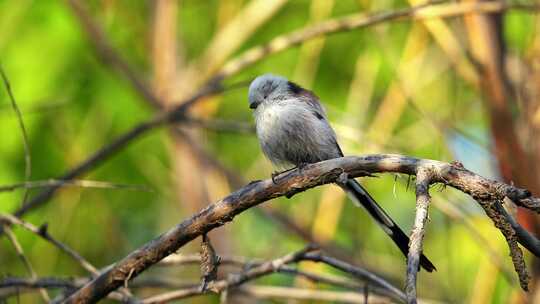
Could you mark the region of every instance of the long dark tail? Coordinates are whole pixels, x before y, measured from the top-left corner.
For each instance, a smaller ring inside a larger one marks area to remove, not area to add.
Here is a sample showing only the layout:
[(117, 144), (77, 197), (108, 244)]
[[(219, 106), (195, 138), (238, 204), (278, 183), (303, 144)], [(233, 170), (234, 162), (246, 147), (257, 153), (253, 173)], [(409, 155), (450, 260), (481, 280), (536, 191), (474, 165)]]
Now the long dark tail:
[[(342, 187), (351, 197), (353, 201), (357, 206), (361, 206), (367, 210), (370, 215), (374, 218), (384, 231), (395, 243), (407, 258), (408, 250), (409, 238), (401, 229), (378, 204), (362, 186), (355, 179), (349, 179)], [(437, 268), (429, 261), (429, 259), (422, 254), (420, 258), (420, 264), (426, 271), (431, 272)]]

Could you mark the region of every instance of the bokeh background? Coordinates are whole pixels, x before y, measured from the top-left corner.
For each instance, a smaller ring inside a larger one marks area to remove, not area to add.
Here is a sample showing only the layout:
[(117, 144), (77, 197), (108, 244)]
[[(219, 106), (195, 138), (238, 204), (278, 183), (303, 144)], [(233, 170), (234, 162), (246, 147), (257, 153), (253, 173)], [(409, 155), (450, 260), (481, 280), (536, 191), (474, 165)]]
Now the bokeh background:
[[(281, 74), (317, 93), (323, 101), (345, 154), (396, 153), (445, 161), (459, 160), (465, 167), (484, 176), (522, 185), (538, 194), (538, 132), (540, 125), (540, 15), (533, 9), (511, 9), (489, 17), (472, 14), (452, 18), (390, 21), (370, 27), (319, 37), (268, 56), (224, 79), (225, 86), (248, 81), (265, 72)], [(113, 0), (87, 1), (0, 1), (0, 62), (10, 82), (27, 130), (31, 159), (31, 181), (57, 178), (112, 140), (158, 112), (107, 52), (99, 51), (100, 44), (108, 44), (161, 102), (161, 108), (170, 108), (193, 94), (231, 60), (277, 36), (333, 18), (409, 8), (423, 1), (318, 0), (130, 1)], [(245, 85), (202, 100), (189, 113), (196, 121), (180, 128), (163, 126), (146, 133), (80, 178), (89, 180), (144, 186), (153, 191), (137, 189), (97, 189), (89, 187), (65, 187), (47, 202), (24, 215), (24, 219), (38, 226), (48, 222), (48, 231), (100, 268), (114, 262), (208, 204), (214, 202), (250, 180), (268, 178), (273, 170), (262, 154), (253, 130)], [(402, 287), (406, 262), (400, 252), (362, 210), (354, 207), (337, 187), (328, 184), (288, 199), (276, 199), (241, 214), (232, 222), (209, 235), (219, 254), (270, 259), (301, 248), (308, 241), (290, 229), (293, 224), (318, 242)], [(419, 297), (445, 303), (523, 303), (525, 297), (519, 288), (503, 237), (472, 199), (452, 189), (434, 187), (424, 251), (439, 269), (434, 274), (419, 273)], [(0, 91), (0, 186), (25, 181), (25, 153), (21, 130), (4, 86)], [(406, 176), (383, 174), (376, 178), (362, 178), (362, 183), (406, 231), (410, 231), (414, 216), (414, 193)], [(14, 232), (39, 277), (77, 277), (88, 275), (77, 263), (42, 239), (17, 227)], [(4, 236), (0, 241), (0, 277), (29, 276), (11, 243)], [(152, 268), (140, 278), (157, 276), (174, 280), (198, 281), (198, 266)], [(0, 192), (0, 212), (11, 213), (20, 208), (26, 191)], [(282, 275), (273, 275), (257, 283), (312, 288), (329, 288)], [(96, 39), (76, 8), (81, 6), (89, 18), (104, 34)], [(37, 292), (24, 292), (7, 303), (43, 301)], [(521, 223), (534, 230), (537, 225), (534, 217), (521, 213)], [(185, 302), (218, 303), (217, 296), (206, 296)], [(303, 268), (325, 272), (334, 271), (318, 265), (302, 264)], [(180, 252), (197, 252), (198, 240)], [(506, 1), (511, 4), (533, 4), (533, 1)], [(150, 295), (159, 291), (150, 289), (137, 294)], [(31, 189), (30, 199), (42, 190)]]

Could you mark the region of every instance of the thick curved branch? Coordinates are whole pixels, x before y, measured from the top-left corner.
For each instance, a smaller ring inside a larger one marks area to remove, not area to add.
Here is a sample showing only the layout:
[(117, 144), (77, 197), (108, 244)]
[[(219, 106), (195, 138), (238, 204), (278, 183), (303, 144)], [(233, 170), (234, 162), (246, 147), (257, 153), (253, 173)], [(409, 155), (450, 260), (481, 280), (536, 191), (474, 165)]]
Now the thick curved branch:
[[(294, 170), (277, 177), (275, 184), (271, 179), (253, 182), (212, 204), (130, 254), (119, 262), (73, 294), (67, 299), (67, 303), (88, 303), (97, 301), (124, 284), (127, 279), (132, 279), (150, 267), (197, 237), (225, 224), (244, 211), (265, 201), (282, 196), (290, 197), (298, 193), (320, 185), (336, 182), (344, 172), (351, 177), (367, 176), (374, 173), (391, 172), (414, 175), (421, 169), (429, 169), (432, 173), (431, 183), (441, 182), (470, 195), (477, 200), (496, 201), (508, 197), (521, 206), (530, 207), (536, 211), (540, 210), (540, 200), (532, 197), (528, 191), (510, 185), (487, 179), (467, 170), (459, 163), (450, 164), (432, 160), (425, 160), (398, 155), (386, 155), (369, 155), (361, 157), (345, 157), (308, 165), (300, 171)], [(529, 201), (526, 205), (523, 200)]]

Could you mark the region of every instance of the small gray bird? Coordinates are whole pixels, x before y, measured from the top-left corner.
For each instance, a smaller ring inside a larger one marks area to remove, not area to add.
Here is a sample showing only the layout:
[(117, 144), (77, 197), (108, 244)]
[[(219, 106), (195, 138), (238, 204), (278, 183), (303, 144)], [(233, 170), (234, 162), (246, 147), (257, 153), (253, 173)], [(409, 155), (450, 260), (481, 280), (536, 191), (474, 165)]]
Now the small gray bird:
[[(276, 166), (283, 169), (297, 167), (301, 168), (306, 164), (312, 163), (344, 156), (336, 140), (336, 134), (328, 122), (325, 112), (316, 95), (283, 77), (270, 74), (266, 74), (256, 78), (249, 86), (249, 105), (254, 114), (257, 134), (262, 149), (267, 158)], [(409, 238), (355, 179), (348, 179), (346, 183), (340, 185), (347, 193), (356, 205), (364, 207), (386, 233), (407, 257)], [(434, 265), (422, 254), (420, 261), (420, 265), (429, 272), (435, 270)]]

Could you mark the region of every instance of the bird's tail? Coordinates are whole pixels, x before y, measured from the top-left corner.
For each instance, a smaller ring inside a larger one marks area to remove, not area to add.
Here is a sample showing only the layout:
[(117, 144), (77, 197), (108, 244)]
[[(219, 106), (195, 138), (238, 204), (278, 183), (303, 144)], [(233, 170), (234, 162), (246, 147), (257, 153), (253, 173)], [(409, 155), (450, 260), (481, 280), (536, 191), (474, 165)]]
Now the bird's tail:
[[(377, 203), (365, 189), (354, 179), (349, 179), (346, 183), (341, 186), (351, 198), (356, 205), (365, 208), (372, 218), (374, 218), (379, 225), (384, 231), (395, 243), (407, 258), (409, 247), (408, 248), (409, 238), (395, 222), (390, 217)], [(431, 272), (437, 268), (429, 261), (429, 259), (422, 254), (420, 258), (420, 264), (426, 271)]]

